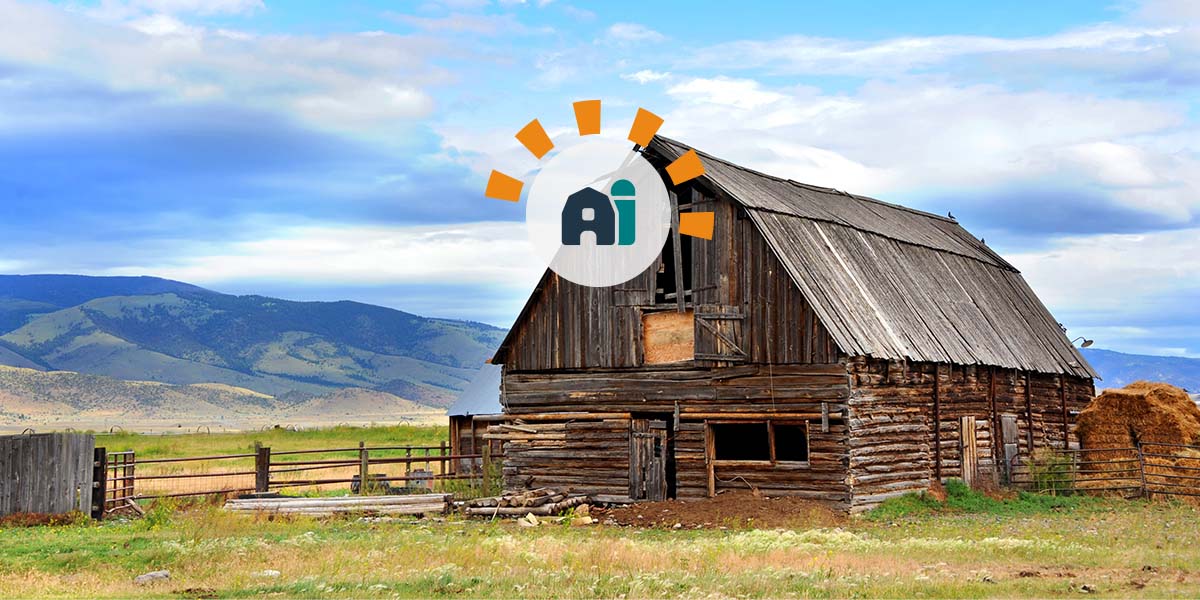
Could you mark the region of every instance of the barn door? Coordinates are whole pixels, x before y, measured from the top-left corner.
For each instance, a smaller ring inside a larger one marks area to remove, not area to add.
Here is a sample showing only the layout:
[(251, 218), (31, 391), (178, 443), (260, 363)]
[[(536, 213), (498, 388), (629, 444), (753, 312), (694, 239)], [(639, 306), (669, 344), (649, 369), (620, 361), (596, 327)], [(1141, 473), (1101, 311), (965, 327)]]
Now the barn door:
[(1006, 483), (1011, 483), (1012, 479), (1012, 471), (1018, 452), (1018, 430), (1017, 415), (1011, 414), (1001, 414), (1001, 437), (1002, 443), (1004, 464), (1002, 470)]
[(696, 305), (694, 316), (695, 320), (695, 360), (700, 361), (710, 361), (716, 366), (726, 366), (731, 363), (742, 363), (748, 360), (742, 335), (745, 316), (739, 306), (712, 304)]
[(963, 416), (960, 423), (960, 452), (962, 479), (968, 486), (972, 486), (977, 479), (978, 473), (978, 448), (976, 438), (976, 420), (974, 416)]
[(630, 447), (630, 499), (635, 500), (660, 501), (668, 498), (667, 467), (669, 459), (668, 452), (667, 419), (636, 419), (631, 420)]

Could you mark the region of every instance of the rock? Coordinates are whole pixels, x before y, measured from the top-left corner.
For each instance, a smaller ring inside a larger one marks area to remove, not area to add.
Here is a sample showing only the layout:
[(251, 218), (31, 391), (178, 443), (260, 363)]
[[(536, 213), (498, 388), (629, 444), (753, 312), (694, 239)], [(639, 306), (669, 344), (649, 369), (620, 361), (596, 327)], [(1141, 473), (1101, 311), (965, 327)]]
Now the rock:
[(681, 529), (682, 527), (682, 523), (678, 523), (678, 522), (674, 524), (673, 528), (676, 529)]
[(520, 525), (530, 527), (535, 527), (541, 524), (539, 520), (533, 513), (527, 513), (527, 515), (519, 520)]
[(1092, 594), (1098, 592), (1094, 586), (1088, 584), (1084, 584), (1079, 587), (1079, 593)]
[(134, 583), (138, 585), (148, 585), (169, 580), (170, 578), (169, 571), (165, 570), (159, 570), (146, 573), (135, 578)]
[(575, 508), (574, 514), (577, 516), (582, 517), (590, 516), (590, 506), (587, 504), (583, 504)]
[(252, 574), (253, 577), (260, 578), (276, 578), (281, 575), (280, 571), (276, 570), (268, 569), (267, 570), (259, 571)]
[(588, 516), (582, 516), (576, 517), (571, 521), (571, 526), (585, 526), (593, 524), (595, 520)]

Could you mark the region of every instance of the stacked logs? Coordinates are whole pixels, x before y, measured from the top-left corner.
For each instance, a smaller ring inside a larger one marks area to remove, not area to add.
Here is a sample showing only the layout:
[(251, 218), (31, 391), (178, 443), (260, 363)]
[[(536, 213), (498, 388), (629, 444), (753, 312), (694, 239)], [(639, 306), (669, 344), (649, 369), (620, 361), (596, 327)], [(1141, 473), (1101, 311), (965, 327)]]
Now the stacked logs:
[(528, 514), (539, 516), (552, 516), (557, 515), (568, 509), (580, 506), (587, 503), (589, 499), (587, 495), (570, 494), (550, 488), (541, 488), (527, 491), (507, 492), (500, 496), (476, 499), (465, 502), (465, 513), (470, 516), (507, 517), (522, 517)]
[(232, 499), (226, 501), (223, 509), (236, 512), (260, 512), (298, 514), (313, 516), (330, 516), (338, 514), (357, 513), (376, 515), (406, 515), (443, 514), (448, 506), (450, 494), (417, 494), (412, 495), (366, 496), (315, 498), (287, 497)]

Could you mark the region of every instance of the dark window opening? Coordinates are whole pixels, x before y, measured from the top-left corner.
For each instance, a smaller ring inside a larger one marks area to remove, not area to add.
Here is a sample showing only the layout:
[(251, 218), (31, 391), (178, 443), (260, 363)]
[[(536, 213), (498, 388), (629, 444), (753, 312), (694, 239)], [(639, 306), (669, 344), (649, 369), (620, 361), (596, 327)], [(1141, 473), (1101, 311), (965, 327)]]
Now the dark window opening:
[(746, 422), (748, 423), (718, 423), (710, 424), (710, 431), (713, 438), (714, 460), (780, 462), (809, 462), (809, 432), (807, 423)]
[(711, 425), (711, 430), (714, 437), (714, 451), (716, 460), (748, 460), (771, 461), (768, 425), (764, 422), (756, 423), (728, 423)]
[[(674, 239), (673, 235), (669, 235), (663, 248), (662, 259), (656, 279), (656, 285), (655, 304), (677, 303), (676, 296), (675, 260)], [(692, 276), (692, 238), (688, 236), (681, 236), (680, 243), (682, 250), (682, 269), (684, 296), (685, 300), (690, 301), (693, 287)]]
[(790, 461), (805, 462), (809, 460), (808, 436), (808, 429), (807, 424), (773, 424), (774, 435), (775, 461)]

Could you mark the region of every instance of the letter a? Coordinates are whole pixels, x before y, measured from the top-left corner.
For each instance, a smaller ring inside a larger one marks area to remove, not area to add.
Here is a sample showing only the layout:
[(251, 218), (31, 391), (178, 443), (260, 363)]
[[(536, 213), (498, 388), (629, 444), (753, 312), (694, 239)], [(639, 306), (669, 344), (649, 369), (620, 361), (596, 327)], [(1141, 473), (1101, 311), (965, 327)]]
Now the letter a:
[[(562, 212), (562, 245), (580, 246), (583, 231), (594, 232), (597, 245), (613, 245), (616, 240), (616, 216), (607, 195), (591, 188), (585, 188), (569, 196)], [(592, 209), (592, 219), (584, 219), (584, 209)]]

